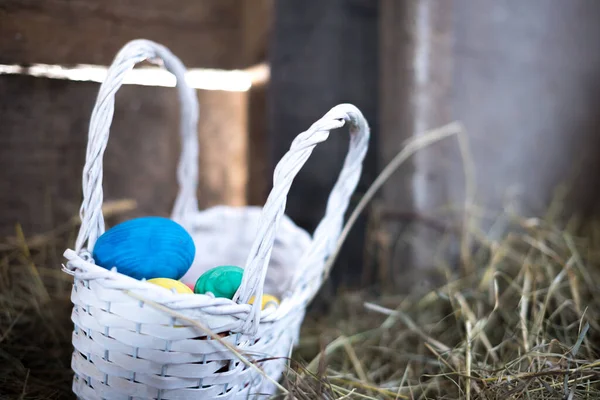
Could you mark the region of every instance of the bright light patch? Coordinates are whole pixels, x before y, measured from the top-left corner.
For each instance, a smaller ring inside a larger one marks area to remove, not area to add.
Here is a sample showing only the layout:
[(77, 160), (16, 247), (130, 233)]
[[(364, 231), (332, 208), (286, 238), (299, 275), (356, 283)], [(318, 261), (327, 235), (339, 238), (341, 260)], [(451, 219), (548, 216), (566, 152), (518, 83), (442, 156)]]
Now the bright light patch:
[[(186, 72), (186, 81), (192, 88), (206, 90), (215, 90), (239, 92), (244, 92), (249, 90), (253, 84), (260, 84), (269, 80), (269, 69), (267, 65), (261, 64), (246, 70), (191, 69)], [(69, 68), (58, 65), (34, 64), (28, 67), (24, 67), (16, 65), (0, 65), (0, 74), (25, 75), (55, 79), (62, 79), (74, 81), (80, 81), (103, 82), (107, 74), (108, 67), (89, 65), (79, 65)], [(176, 83), (175, 76), (162, 68), (152, 67), (135, 68), (124, 76), (124, 84), (151, 86), (174, 87)]]

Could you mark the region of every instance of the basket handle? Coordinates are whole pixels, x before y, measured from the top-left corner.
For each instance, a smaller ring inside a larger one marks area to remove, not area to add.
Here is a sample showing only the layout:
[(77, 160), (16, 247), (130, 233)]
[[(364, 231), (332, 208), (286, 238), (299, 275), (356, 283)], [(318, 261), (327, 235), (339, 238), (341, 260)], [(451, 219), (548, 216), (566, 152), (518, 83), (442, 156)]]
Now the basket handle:
[(242, 282), (233, 300), (246, 304), (253, 295), (258, 299), (253, 304), (252, 310), (244, 324), (242, 330), (253, 333), (257, 332), (261, 304), (257, 297), (262, 296), (268, 265), (280, 219), (285, 211), (287, 196), (294, 178), (308, 159), (316, 145), (326, 140), (329, 136), (330, 130), (340, 128), (349, 122), (350, 144), (342, 170), (328, 200), (325, 216), (315, 231), (313, 238), (313, 245), (308, 252), (311, 260), (323, 262), (334, 248), (342, 229), (344, 216), (352, 194), (357, 186), (362, 170), (362, 163), (367, 151), (370, 132), (367, 122), (358, 108), (350, 104), (340, 104), (330, 110), (326, 115), (316, 122), (306, 131), (298, 135), (293, 141), (289, 150), (275, 167), (273, 187), (263, 209), (256, 237), (247, 259)]
[[(115, 95), (122, 84), (126, 73), (132, 70), (136, 64), (146, 60), (160, 65), (161, 59), (165, 69), (176, 76), (178, 94), (181, 105), (180, 115), (181, 153), (177, 173), (179, 192), (172, 213), (172, 219), (178, 219), (188, 212), (198, 211), (196, 192), (198, 169), (198, 148), (197, 129), (199, 109), (196, 93), (186, 82), (185, 77), (186, 69), (180, 60), (165, 47), (149, 40), (138, 39), (129, 42), (119, 51), (108, 71), (106, 78), (100, 87), (89, 125), (87, 149), (82, 181), (83, 199), (80, 210), (81, 224), (76, 241), (76, 252), (88, 257), (98, 237), (105, 232), (105, 224), (102, 212), (103, 194), (102, 182), (103, 172), (103, 155), (108, 141), (109, 131), (114, 113)], [(83, 248), (87, 241), (87, 249)]]

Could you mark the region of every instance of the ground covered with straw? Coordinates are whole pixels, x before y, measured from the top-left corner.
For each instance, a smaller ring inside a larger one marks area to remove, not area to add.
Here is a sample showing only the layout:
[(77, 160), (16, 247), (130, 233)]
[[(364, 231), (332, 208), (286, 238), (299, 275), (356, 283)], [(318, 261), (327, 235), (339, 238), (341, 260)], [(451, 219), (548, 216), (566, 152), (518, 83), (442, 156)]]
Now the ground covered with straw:
[(331, 315), (315, 320), (307, 319), (297, 357), (304, 361), (289, 378), (296, 398), (444, 399), (600, 399), (599, 319), (600, 307), (600, 230), (589, 228), (580, 237), (539, 220), (516, 220), (516, 227), (499, 241), (481, 240), (481, 248), (458, 271), (440, 267), (447, 277), (447, 283), (422, 296), (370, 296), (352, 292), (339, 301)]
[[(428, 293), (408, 296), (352, 292), (339, 296), (327, 314), (306, 317), (301, 342), (294, 355), (284, 383), (289, 392), (287, 398), (314, 399), (600, 399), (599, 321), (600, 306), (600, 230), (589, 226), (585, 231), (559, 227), (540, 220), (515, 220), (515, 228), (498, 241), (480, 240), (479, 249), (459, 268), (439, 267), (446, 277), (446, 283)], [(71, 369), (70, 277), (60, 271), (63, 249), (73, 238), (63, 232), (26, 239), (17, 229), (17, 236), (0, 244), (0, 399), (71, 399)]]

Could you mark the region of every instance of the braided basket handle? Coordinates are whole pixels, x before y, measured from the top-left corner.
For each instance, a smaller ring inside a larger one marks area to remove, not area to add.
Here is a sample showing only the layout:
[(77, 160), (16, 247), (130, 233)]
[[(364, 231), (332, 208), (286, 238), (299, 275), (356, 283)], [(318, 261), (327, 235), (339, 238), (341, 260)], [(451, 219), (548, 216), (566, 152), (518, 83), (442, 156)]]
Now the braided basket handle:
[(362, 170), (362, 163), (367, 151), (370, 132), (367, 122), (358, 108), (350, 104), (340, 104), (332, 109), (306, 131), (297, 136), (292, 143), (290, 149), (275, 167), (273, 187), (263, 209), (256, 238), (247, 259), (241, 285), (233, 300), (246, 304), (254, 294), (258, 299), (253, 303), (252, 311), (243, 325), (243, 331), (255, 333), (258, 328), (261, 301), (258, 298), (262, 296), (268, 265), (280, 219), (285, 211), (287, 196), (292, 184), (293, 180), (310, 156), (316, 145), (326, 140), (329, 136), (330, 130), (342, 127), (348, 122), (351, 138), (349, 148), (342, 170), (328, 200), (325, 216), (315, 231), (311, 247), (304, 258), (321, 262), (334, 250), (336, 242), (342, 230), (344, 216), (352, 194), (357, 186)]
[(176, 76), (178, 93), (181, 105), (180, 128), (182, 153), (179, 162), (177, 175), (179, 186), (179, 191), (172, 214), (172, 219), (178, 219), (188, 212), (198, 211), (196, 194), (198, 167), (197, 163), (198, 153), (197, 127), (198, 121), (198, 102), (195, 91), (187, 85), (185, 78), (186, 69), (180, 60), (165, 47), (152, 41), (139, 39), (131, 41), (124, 46), (116, 56), (99, 91), (90, 120), (86, 160), (83, 170), (83, 200), (80, 210), (81, 224), (76, 243), (76, 252), (81, 253), (87, 241), (87, 250), (83, 251), (85, 257), (92, 250), (98, 237), (105, 232), (105, 224), (102, 212), (103, 194), (102, 182), (103, 172), (103, 156), (108, 140), (110, 128), (114, 113), (115, 94), (122, 84), (126, 73), (132, 70), (136, 64), (147, 60), (158, 64), (162, 61), (165, 69)]

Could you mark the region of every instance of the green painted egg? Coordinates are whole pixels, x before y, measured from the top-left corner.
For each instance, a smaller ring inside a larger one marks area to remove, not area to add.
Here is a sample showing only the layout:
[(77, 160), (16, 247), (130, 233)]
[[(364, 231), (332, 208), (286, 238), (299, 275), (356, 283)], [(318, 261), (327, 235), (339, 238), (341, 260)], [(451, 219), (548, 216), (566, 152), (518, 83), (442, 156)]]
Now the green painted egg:
[(236, 266), (220, 266), (211, 269), (202, 274), (196, 282), (194, 289), (194, 293), (199, 294), (205, 294), (209, 292), (213, 293), (215, 297), (232, 299), (241, 284), (243, 273), (243, 269)]

